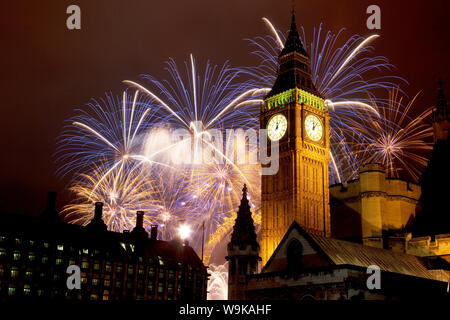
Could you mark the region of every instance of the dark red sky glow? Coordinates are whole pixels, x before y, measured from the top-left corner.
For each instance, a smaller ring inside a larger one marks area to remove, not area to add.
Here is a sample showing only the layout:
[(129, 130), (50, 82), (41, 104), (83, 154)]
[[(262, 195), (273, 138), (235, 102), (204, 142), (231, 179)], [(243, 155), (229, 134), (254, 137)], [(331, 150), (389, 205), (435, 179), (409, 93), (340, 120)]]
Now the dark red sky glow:
[[(92, 98), (104, 96), (105, 91), (120, 94), (125, 87), (123, 79), (138, 80), (141, 74), (151, 74), (159, 78), (165, 77), (164, 63), (171, 56), (181, 65), (191, 52), (201, 66), (209, 59), (217, 65), (229, 60), (233, 66), (255, 65), (256, 60), (250, 53), (250, 48), (244, 39), (267, 34), (267, 29), (260, 18), (267, 17), (281, 30), (288, 30), (290, 22), (291, 0), (214, 0), (168, 1), (140, 0), (122, 1), (114, 0), (28, 1), (3, 1), (1, 13), (1, 60), (2, 80), (0, 140), (1, 144), (0, 212), (12, 212), (36, 215), (43, 209), (47, 191), (54, 190), (60, 192), (59, 206), (69, 197), (63, 191), (68, 181), (55, 176), (57, 165), (53, 156), (56, 146), (56, 138), (60, 134), (65, 121), (74, 114), (74, 108), (81, 107)], [(325, 28), (336, 32), (343, 27), (347, 28), (341, 39), (345, 39), (355, 33), (366, 35), (374, 33), (366, 28), (366, 7), (374, 3), (381, 7), (381, 37), (374, 42), (375, 54), (385, 56), (398, 68), (394, 73), (410, 82), (402, 87), (410, 97), (420, 90), (424, 91), (416, 104), (423, 109), (435, 103), (437, 77), (442, 76), (448, 97), (450, 93), (449, 60), (450, 54), (448, 16), (450, 9), (450, 2), (446, 0), (420, 1), (389, 1), (347, 0), (333, 1), (317, 0), (313, 1), (297, 1), (296, 8), (297, 24), (305, 27), (308, 32), (323, 22)], [(82, 30), (70, 31), (66, 28), (66, 8), (71, 4), (79, 5), (82, 12)]]

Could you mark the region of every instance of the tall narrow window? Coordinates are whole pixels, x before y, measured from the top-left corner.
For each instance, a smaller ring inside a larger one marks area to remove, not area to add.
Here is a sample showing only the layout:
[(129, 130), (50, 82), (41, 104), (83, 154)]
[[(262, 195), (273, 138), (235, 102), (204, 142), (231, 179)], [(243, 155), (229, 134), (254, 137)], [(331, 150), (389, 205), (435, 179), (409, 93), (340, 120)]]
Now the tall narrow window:
[(301, 267), (303, 251), (303, 248), (301, 244), (297, 239), (292, 239), (288, 245), (286, 254), (287, 258), (288, 271), (292, 272), (299, 272)]

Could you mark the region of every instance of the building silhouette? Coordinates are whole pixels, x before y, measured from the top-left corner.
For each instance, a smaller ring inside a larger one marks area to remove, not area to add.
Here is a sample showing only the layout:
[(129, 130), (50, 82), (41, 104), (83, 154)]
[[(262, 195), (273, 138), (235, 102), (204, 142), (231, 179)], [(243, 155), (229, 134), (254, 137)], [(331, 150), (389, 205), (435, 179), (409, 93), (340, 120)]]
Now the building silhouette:
[[(308, 55), (301, 42), (296, 27), (294, 13), (285, 46), (279, 57), (280, 67), (276, 81), (261, 111), (261, 128), (267, 128), (269, 139), (280, 141), (280, 169), (276, 175), (262, 177), (261, 273), (255, 271), (254, 264), (259, 258), (259, 246), (255, 240), (253, 220), (246, 199), (245, 187), (228, 248), (229, 274), (229, 300), (264, 300), (268, 299), (299, 300), (352, 300), (371, 299), (375, 300), (448, 298), (447, 288), (450, 274), (450, 233), (448, 220), (450, 212), (445, 209), (449, 193), (448, 189), (438, 187), (438, 181), (448, 182), (449, 167), (448, 148), (449, 112), (442, 89), (439, 89), (437, 106), (434, 112), (434, 130), (437, 138), (433, 153), (420, 186), (401, 179), (386, 178), (385, 168), (378, 164), (367, 164), (361, 167), (359, 178), (345, 185), (328, 186), (329, 141), (327, 108), (311, 81)], [(378, 270), (381, 282), (379, 289), (368, 286), (369, 270)], [(415, 238), (408, 228), (415, 223), (422, 227), (426, 237)], [(421, 203), (423, 208), (423, 215), (415, 215)]]
[(446, 185), (450, 178), (450, 141), (449, 137), (450, 125), (450, 110), (445, 97), (442, 81), (438, 80), (437, 100), (435, 108), (433, 110), (433, 122), (434, 144), (431, 156), (420, 180), (421, 190), (421, 208), (417, 215), (417, 219), (412, 229), (414, 236), (421, 236), (445, 234), (450, 234), (450, 211), (447, 200), (450, 194), (449, 189)]
[[(95, 300), (206, 300), (207, 270), (193, 249), (179, 240), (165, 241), (157, 240), (157, 226), (152, 226), (150, 238), (143, 227), (143, 212), (137, 212), (136, 227), (130, 232), (119, 233), (108, 231), (102, 219), (102, 202), (96, 202), (94, 217), (86, 227), (62, 223), (55, 208), (56, 193), (49, 193), (47, 207), (40, 217), (32, 217), (17, 215), (2, 215), (2, 222), (0, 226), (0, 300), (29, 297), (35, 298)], [(69, 265), (78, 265), (81, 270), (81, 289), (68, 289), (66, 282), (69, 275), (66, 271)]]
[(249, 203), (247, 196), (247, 189), (245, 184), (242, 197), (234, 227), (231, 236), (231, 240), (227, 247), (228, 255), (226, 258), (229, 263), (228, 286), (228, 295), (229, 299), (241, 300), (245, 298), (246, 275), (255, 274), (258, 272), (258, 264), (261, 259), (259, 255), (260, 247), (258, 243)]

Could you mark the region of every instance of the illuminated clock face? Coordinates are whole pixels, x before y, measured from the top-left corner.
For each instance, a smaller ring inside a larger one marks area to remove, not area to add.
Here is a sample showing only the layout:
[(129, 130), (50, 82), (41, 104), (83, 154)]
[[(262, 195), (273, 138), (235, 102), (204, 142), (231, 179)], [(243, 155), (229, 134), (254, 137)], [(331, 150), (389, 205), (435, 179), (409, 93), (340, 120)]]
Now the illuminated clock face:
[(273, 141), (275, 141), (279, 140), (283, 137), (287, 130), (287, 120), (285, 116), (281, 114), (277, 114), (270, 119), (267, 126), (268, 133), (268, 137)]
[(312, 114), (310, 114), (306, 116), (305, 121), (305, 130), (308, 137), (313, 141), (318, 141), (322, 139), (323, 133), (323, 126), (321, 120), (316, 116)]

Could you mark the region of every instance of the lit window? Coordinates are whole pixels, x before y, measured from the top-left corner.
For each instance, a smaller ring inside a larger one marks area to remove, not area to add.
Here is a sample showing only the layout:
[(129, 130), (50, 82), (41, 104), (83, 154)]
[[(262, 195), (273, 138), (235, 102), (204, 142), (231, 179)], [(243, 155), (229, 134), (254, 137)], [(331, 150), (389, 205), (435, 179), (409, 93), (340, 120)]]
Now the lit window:
[(92, 285), (97, 286), (98, 284), (98, 279), (94, 279), (96, 278), (92, 279)]
[(16, 289), (15, 287), (9, 287), (8, 290), (8, 295), (12, 296), (15, 295)]
[(37, 292), (38, 296), (42, 296), (44, 292), (43, 291), (42, 289), (38, 289)]
[(18, 246), (19, 245), (22, 243), (22, 240), (18, 238), (15, 238), (15, 242)]
[(88, 254), (89, 252), (89, 250), (85, 248), (82, 250), (83, 254)]
[(121, 286), (121, 282), (120, 281), (116, 281), (115, 286), (116, 288), (120, 288)]
[(75, 259), (71, 258), (69, 261), (69, 265), (75, 265)]
[(169, 280), (173, 280), (174, 278), (174, 271), (172, 270), (170, 270), (168, 274), (168, 276)]
[(82, 280), (82, 284), (86, 284), (87, 282), (87, 278), (86, 277), (82, 277), (81, 280)]
[(168, 285), (168, 294), (173, 294), (173, 285), (174, 284), (170, 283)]
[(56, 261), (56, 265), (61, 265), (63, 263), (63, 259), (61, 258), (57, 258)]
[(132, 265), (131, 265), (129, 266), (128, 267), (128, 274), (131, 274), (129, 275), (133, 274), (133, 272), (134, 270)]
[(33, 273), (31, 273), (33, 272), (29, 270), (27, 271), (26, 272), (26, 276), (27, 278), (31, 278)]
[(62, 245), (57, 245), (57, 250), (59, 251), (63, 251), (64, 250), (64, 246)]
[(111, 272), (111, 264), (107, 263), (109, 264), (106, 264), (105, 269), (106, 272)]
[(41, 262), (45, 264), (46, 263), (48, 262), (48, 257), (47, 256), (43, 256), (41, 260)]
[(30, 246), (34, 246), (35, 242), (34, 240), (29, 240), (29, 244)]
[(13, 257), (14, 255), (14, 261), (16, 261), (20, 260), (21, 256), (20, 252), (16, 251), (15, 250)]
[(89, 262), (85, 261), (83, 261), (81, 265), (82, 268), (85, 269), (89, 268)]
[(0, 236), (0, 242), (4, 242), (6, 239), (6, 237), (4, 236)]
[(149, 277), (153, 278), (155, 276), (155, 272), (153, 267), (150, 267), (149, 270)]
[(138, 270), (138, 274), (141, 275), (145, 274), (144, 273), (144, 269), (142, 268), (141, 268)]
[(34, 252), (29, 252), (28, 256), (28, 260), (30, 261), (34, 261), (35, 260), (35, 256)]
[(162, 269), (160, 269), (159, 272), (159, 279), (163, 279), (165, 275), (165, 271)]
[(24, 290), (23, 288), (24, 294), (25, 295), (30, 295), (31, 291), (30, 289), (30, 285), (26, 285), (28, 284), (24, 285)]
[(95, 263), (94, 266), (94, 270), (99, 270), (100, 268), (100, 264), (99, 263)]
[(158, 294), (162, 294), (164, 291), (164, 285), (163, 283), (159, 283), (158, 286)]
[(49, 243), (48, 242), (44, 242), (44, 247), (47, 248), (49, 247)]
[(106, 287), (110, 286), (110, 280), (106, 279), (105, 281), (104, 279), (104, 286)]
[(14, 267), (11, 269), (11, 277), (14, 278), (18, 277), (19, 273), (18, 269)]
[(90, 300), (98, 300), (98, 296), (95, 294), (91, 294), (90, 296)]
[(103, 293), (103, 300), (109, 300), (109, 291), (108, 290), (104, 290)]
[(6, 256), (6, 250), (4, 248), (0, 248), (0, 257), (2, 257)]
[(118, 265), (116, 269), (116, 272), (122, 272), (123, 269), (121, 265)]

